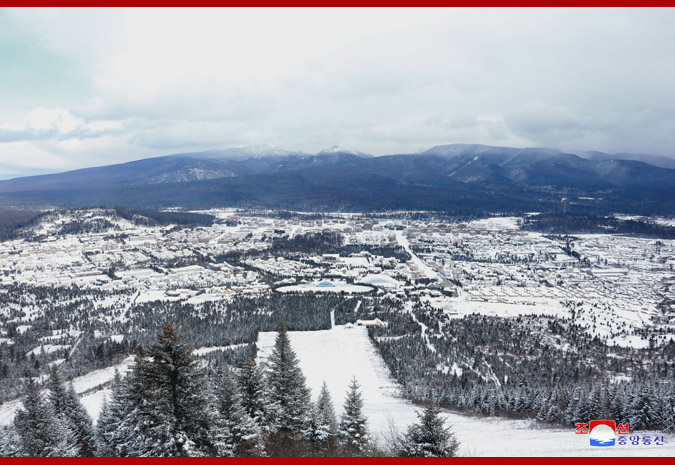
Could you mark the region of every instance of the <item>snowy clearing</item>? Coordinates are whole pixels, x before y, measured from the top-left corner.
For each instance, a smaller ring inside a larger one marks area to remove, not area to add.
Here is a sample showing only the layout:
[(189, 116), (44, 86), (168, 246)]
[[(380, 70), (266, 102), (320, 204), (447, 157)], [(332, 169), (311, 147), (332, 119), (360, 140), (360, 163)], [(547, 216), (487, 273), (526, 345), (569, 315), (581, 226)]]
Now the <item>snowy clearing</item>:
[[(406, 426), (416, 421), (416, 412), (419, 408), (399, 397), (399, 389), (369, 338), (365, 328), (338, 326), (330, 330), (299, 332), (289, 332), (290, 341), (299, 358), (300, 364), (315, 399), (323, 382), (326, 382), (334, 402), (337, 415), (341, 413), (345, 394), (351, 378), (355, 375), (361, 386), (364, 403), (364, 412), (368, 418), (370, 430), (374, 437), (380, 440), (386, 435), (392, 422), (399, 431), (405, 430)], [(448, 424), (452, 426), (460, 442), (460, 456), (612, 456), (629, 455), (636, 456), (651, 455), (670, 456), (675, 455), (675, 444), (666, 437), (666, 444), (659, 446), (632, 446), (597, 448), (591, 447), (587, 436), (574, 435), (574, 429), (550, 429), (530, 420), (509, 420), (497, 418), (480, 418), (454, 413), (447, 413)], [(263, 364), (272, 352), (276, 332), (260, 332), (258, 342), (258, 361)]]

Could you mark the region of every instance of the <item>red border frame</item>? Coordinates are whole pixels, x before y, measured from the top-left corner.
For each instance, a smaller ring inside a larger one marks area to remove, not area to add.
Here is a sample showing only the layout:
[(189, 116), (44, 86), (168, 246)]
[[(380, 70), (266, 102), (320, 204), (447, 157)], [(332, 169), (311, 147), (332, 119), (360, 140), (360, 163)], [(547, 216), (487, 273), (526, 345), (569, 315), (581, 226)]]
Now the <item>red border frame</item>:
[[(335, 464), (347, 462), (382, 465), (396, 463), (404, 463), (425, 464), (452, 461), (493, 464), (497, 461), (501, 464), (540, 465), (544, 459), (547, 465), (568, 465), (571, 461), (593, 463), (610, 462), (614, 465), (635, 465), (636, 461), (654, 463), (669, 459), (669, 457), (610, 457), (482, 457), (430, 458), (354, 457), (334, 458), (330, 457), (318, 458), (309, 457), (297, 458), (220, 458), (216, 457), (196, 458), (44, 458), (0, 458), (2, 464), (30, 464), (34, 463), (69, 464), (74, 462), (87, 463), (91, 460), (99, 464), (116, 464), (121, 461), (152, 465), (189, 461), (193, 463), (225, 463), (229, 461), (246, 464), (286, 464), (293, 463), (312, 464), (317, 462)], [(410, 6), (410, 2), (403, 2), (399, 0), (368, 0), (364, 1), (344, 0), (335, 2), (321, 1), (319, 5), (305, 0), (296, 1), (272, 0), (255, 1), (249, 0), (196, 0), (191, 2), (183, 0), (12, 0), (7, 2), (0, 0), (0, 7), (195, 7), (215, 7), (219, 6), (236, 7), (300, 7), (307, 6), (332, 7)], [(433, 0), (416, 3), (416, 7), (450, 6), (457, 7), (675, 7), (675, 0), (646, 0), (641, 2), (633, 0), (453, 0), (446, 1)]]

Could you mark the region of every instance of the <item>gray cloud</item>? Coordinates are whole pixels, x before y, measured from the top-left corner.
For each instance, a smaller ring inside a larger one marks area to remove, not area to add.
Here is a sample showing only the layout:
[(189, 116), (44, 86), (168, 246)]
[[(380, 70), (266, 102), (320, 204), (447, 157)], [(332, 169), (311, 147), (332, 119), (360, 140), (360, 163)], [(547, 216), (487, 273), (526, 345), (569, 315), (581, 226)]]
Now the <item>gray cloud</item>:
[[(675, 130), (675, 29), (675, 9), (628, 9), (254, 10), (166, 10), (52, 10), (48, 11), (6, 10), (7, 20), (33, 41), (29, 44), (76, 68), (82, 90), (66, 95), (46, 95), (34, 102), (12, 102), (12, 111), (0, 109), (0, 162), (21, 168), (16, 154), (28, 154), (32, 170), (44, 157), (44, 170), (125, 161), (136, 157), (247, 144), (269, 144), (311, 152), (336, 144), (377, 154), (412, 152), (440, 144), (459, 142), (522, 146), (547, 146), (570, 150), (632, 151), (674, 156)], [(36, 123), (29, 116), (41, 106), (60, 118)], [(0, 98), (11, 99), (12, 89), (0, 89)], [(92, 36), (92, 24), (101, 26), (101, 33)]]

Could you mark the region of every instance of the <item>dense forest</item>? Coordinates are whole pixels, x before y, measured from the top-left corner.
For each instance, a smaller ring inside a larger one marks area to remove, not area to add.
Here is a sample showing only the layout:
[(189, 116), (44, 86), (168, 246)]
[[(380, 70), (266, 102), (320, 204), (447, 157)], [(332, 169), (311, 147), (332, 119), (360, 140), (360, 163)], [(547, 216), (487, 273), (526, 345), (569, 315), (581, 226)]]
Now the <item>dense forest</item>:
[(18, 411), (11, 427), (0, 429), (0, 456), (118, 456), (122, 457), (173, 456), (362, 456), (383, 455), (448, 457), (455, 455), (459, 444), (441, 416), (439, 408), (431, 401), (419, 415), (419, 421), (384, 445), (373, 443), (369, 432), (358, 381), (353, 379), (346, 395), (343, 412), (337, 416), (325, 384), (314, 403), (291, 345), (283, 317), (279, 324), (275, 345), (265, 370), (250, 358), (236, 367), (223, 364), (199, 364), (173, 323), (165, 324), (155, 343), (147, 348), (138, 345), (134, 364), (127, 377), (115, 376), (111, 397), (104, 404), (95, 426), (79, 401), (72, 387), (67, 388), (57, 368), (52, 368), (43, 397), (39, 385), (30, 377), (22, 400), (23, 408)]
[[(229, 361), (238, 362), (256, 355), (255, 344), (259, 331), (275, 331), (280, 318), (285, 318), (291, 330), (317, 330), (330, 328), (330, 310), (335, 309), (350, 308), (354, 305), (350, 300), (330, 295), (302, 295), (273, 293), (263, 297), (238, 297), (229, 302), (206, 302), (198, 307), (178, 301), (162, 301), (128, 304), (133, 296), (129, 293), (94, 290), (82, 290), (74, 286), (70, 288), (22, 286), (5, 286), (1, 291), (4, 313), (0, 315), (0, 332), (13, 339), (13, 344), (0, 344), (0, 403), (15, 398), (23, 391), (26, 377), (46, 374), (51, 363), (61, 361), (60, 369), (67, 378), (83, 375), (94, 369), (112, 365), (132, 353), (138, 344), (149, 344), (165, 322), (171, 321), (178, 325), (194, 347), (223, 346), (242, 343), (239, 348), (210, 356), (229, 357)], [(20, 320), (30, 313), (36, 316), (26, 326)], [(111, 335), (123, 335), (123, 340), (114, 339)], [(52, 345), (52, 350), (44, 350)]]
[(610, 418), (630, 422), (633, 429), (675, 430), (675, 340), (663, 346), (640, 350), (610, 346), (597, 337), (592, 337), (571, 317), (521, 316), (509, 319), (475, 314), (457, 320), (418, 301), (408, 312), (400, 300), (364, 302), (357, 314), (336, 312), (336, 323), (342, 323), (376, 317), (388, 322), (387, 328), (372, 327), (368, 333), (394, 376), (403, 387), (406, 398), (422, 402), (431, 392), (442, 406), (474, 414), (518, 418), (535, 418), (543, 422), (571, 427), (577, 422), (598, 418)]
[(675, 227), (656, 223), (652, 220), (628, 219), (622, 219), (611, 216), (577, 215), (551, 214), (542, 214), (525, 217), (524, 222), (521, 228), (525, 230), (554, 234), (618, 234), (661, 239), (675, 239)]

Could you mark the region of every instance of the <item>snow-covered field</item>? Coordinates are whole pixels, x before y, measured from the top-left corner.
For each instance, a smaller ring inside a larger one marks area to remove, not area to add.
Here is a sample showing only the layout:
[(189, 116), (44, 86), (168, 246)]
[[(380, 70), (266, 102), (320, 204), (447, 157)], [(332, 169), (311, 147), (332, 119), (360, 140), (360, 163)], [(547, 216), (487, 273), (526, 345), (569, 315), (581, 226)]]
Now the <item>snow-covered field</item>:
[[(350, 380), (355, 375), (361, 386), (364, 402), (364, 411), (368, 418), (370, 430), (376, 438), (383, 441), (392, 423), (400, 432), (417, 419), (415, 412), (419, 409), (398, 396), (399, 390), (383, 361), (368, 338), (366, 328), (337, 326), (330, 330), (301, 332), (289, 332), (291, 343), (299, 358), (301, 367), (315, 399), (324, 380), (331, 392), (338, 416), (342, 409), (343, 401)], [(549, 429), (529, 420), (508, 420), (496, 418), (480, 418), (447, 412), (447, 418), (461, 443), (459, 455), (472, 456), (567, 456), (628, 455), (637, 456), (650, 455), (675, 456), (675, 444), (672, 440), (661, 446), (628, 446), (600, 448), (590, 446), (588, 436), (575, 435), (573, 429)], [(276, 332), (261, 332), (258, 341), (258, 362), (265, 362), (273, 349)]]
[(338, 293), (342, 292), (349, 293), (364, 293), (372, 291), (372, 287), (362, 285), (325, 281), (318, 283), (313, 283), (293, 285), (283, 286), (276, 289), (277, 291), (282, 293), (293, 292), (327, 292)]
[(475, 220), (468, 223), (468, 227), (475, 229), (480, 229), (500, 231), (507, 230), (516, 230), (519, 228), (520, 218), (516, 217), (494, 217), (477, 220)]

